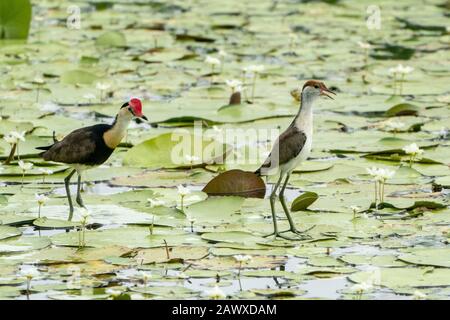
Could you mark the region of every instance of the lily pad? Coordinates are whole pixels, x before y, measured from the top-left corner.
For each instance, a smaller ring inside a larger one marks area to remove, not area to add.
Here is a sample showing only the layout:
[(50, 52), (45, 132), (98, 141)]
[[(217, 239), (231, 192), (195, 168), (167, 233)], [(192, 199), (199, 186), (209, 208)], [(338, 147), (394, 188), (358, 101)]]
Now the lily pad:
[(301, 211), (305, 210), (319, 198), (318, 194), (314, 192), (305, 192), (294, 200), (292, 203), (291, 207), (291, 211)]
[(253, 173), (235, 169), (235, 170), (226, 171), (213, 179), (201, 190), (209, 195), (216, 196), (233, 195), (247, 197), (264, 198), (266, 190), (264, 182), (261, 178)]

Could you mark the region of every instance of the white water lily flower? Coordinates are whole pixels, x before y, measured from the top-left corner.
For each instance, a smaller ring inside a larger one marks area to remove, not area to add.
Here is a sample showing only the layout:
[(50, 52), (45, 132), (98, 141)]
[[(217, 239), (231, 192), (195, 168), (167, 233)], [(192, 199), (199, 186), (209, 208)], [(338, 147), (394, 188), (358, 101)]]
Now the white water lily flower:
[(398, 130), (404, 127), (405, 125), (405, 123), (399, 121), (393, 120), (392, 120), (388, 122), (387, 121), (386, 125), (391, 128), (395, 130)]
[(159, 207), (164, 206), (165, 205), (165, 201), (156, 199), (152, 199), (150, 198), (146, 200), (150, 203), (150, 208)]
[(110, 296), (114, 298), (115, 297), (117, 297), (121, 295), (122, 293), (121, 291), (113, 289), (107, 289), (105, 292), (110, 295)]
[(38, 168), (39, 172), (40, 172), (45, 175), (50, 175), (54, 173), (52, 170), (44, 168)]
[(438, 134), (441, 139), (445, 139), (449, 133), (449, 130), (447, 128), (443, 127), (442, 127), (438, 133)]
[(83, 97), (84, 99), (91, 100), (95, 99), (97, 97), (92, 93), (86, 93), (88, 94), (84, 94)]
[(363, 49), (367, 50), (371, 48), (371, 45), (368, 43), (360, 41), (358, 41), (359, 48), (360, 46)]
[(3, 139), (9, 144), (14, 145), (12, 144), (16, 144), (20, 141), (24, 141), (23, 142), (27, 139), (25, 139), (25, 133), (26, 131), (19, 132), (15, 131), (12, 131), (5, 135)]
[(33, 163), (25, 162), (23, 160), (19, 160), (21, 161), (18, 161), (18, 164), (20, 168), (24, 171), (26, 171), (32, 169), (33, 165)]
[(216, 285), (212, 290), (209, 290), (205, 291), (205, 294), (208, 298), (217, 300), (218, 299), (224, 299), (226, 296), (224, 292)]
[(11, 131), (9, 134), (17, 139), (18, 142), (19, 140), (24, 142), (26, 139), (25, 140), (25, 135), (26, 131), (19, 132), (15, 131)]
[(147, 272), (141, 272), (141, 275), (144, 282), (147, 283), (152, 277), (151, 273)]
[(252, 260), (252, 256), (248, 255), (235, 255), (233, 256), (234, 258), (237, 262), (246, 263)]
[(189, 221), (191, 225), (195, 223), (197, 220), (198, 219), (193, 218), (189, 218), (188, 221)]
[(253, 73), (259, 73), (264, 71), (265, 69), (264, 65), (251, 65), (249, 66), (245, 68), (244, 67), (244, 71), (247, 71)]
[(399, 64), (395, 67), (389, 68), (389, 72), (392, 73), (397, 74), (406, 74), (410, 73), (415, 69), (412, 67), (408, 66), (404, 66), (401, 64)]
[(370, 168), (366, 168), (366, 171), (378, 181), (382, 181), (383, 182), (393, 177), (395, 173), (396, 172), (388, 169), (387, 169), (372, 167)]
[(177, 186), (178, 192), (181, 196), (185, 196), (191, 193), (191, 190), (188, 188), (183, 186), (183, 185), (179, 185)]
[(86, 225), (90, 217), (90, 213), (88, 209), (84, 208), (79, 208), (79, 214), (81, 218), (81, 222)]
[(376, 177), (377, 176), (379, 172), (379, 168), (373, 167), (369, 168), (366, 168), (366, 170), (368, 173), (370, 175), (374, 177)]
[(427, 298), (427, 295), (418, 290), (416, 290), (415, 292), (414, 290), (413, 299), (416, 300), (422, 300)]
[(242, 81), (236, 79), (233, 79), (229, 80), (225, 80), (227, 86), (228, 86), (233, 90), (234, 90), (238, 87), (242, 86)]
[(228, 54), (225, 50), (221, 49), (219, 49), (218, 54), (219, 56), (223, 58), (227, 56)]
[(198, 162), (200, 161), (200, 157), (193, 155), (186, 155), (185, 158), (187, 162), (191, 163)]
[(17, 143), (17, 139), (9, 134), (5, 135), (3, 138), (8, 144), (12, 145)]
[(177, 274), (177, 278), (182, 279), (187, 279), (190, 277), (183, 272), (181, 272)]
[(219, 66), (221, 65), (221, 61), (218, 59), (214, 57), (210, 56), (206, 56), (205, 63), (206, 63), (213, 66)]
[(41, 111), (48, 112), (55, 112), (59, 110), (61, 108), (58, 105), (52, 102), (47, 102), (43, 104), (39, 104), (39, 108)]
[(367, 291), (373, 288), (372, 284), (364, 282), (358, 284), (356, 284), (351, 287), (351, 290), (357, 292), (362, 292)]
[(49, 198), (42, 194), (40, 195), (36, 193), (35, 196), (36, 201), (37, 201), (40, 206), (44, 205)]
[(416, 143), (412, 143), (412, 144), (406, 146), (401, 149), (407, 154), (413, 155), (422, 154), (423, 152), (423, 150), (419, 148), (417, 144)]
[(187, 203), (188, 202), (192, 202), (190, 203), (195, 202), (201, 201), (204, 199), (201, 196), (197, 195), (192, 195), (190, 196), (185, 199)]
[(33, 83), (38, 84), (40, 85), (45, 83), (45, 81), (41, 76), (37, 76), (33, 79)]
[(96, 88), (99, 90), (103, 91), (108, 89), (112, 86), (111, 85), (107, 83), (103, 83), (100, 82), (96, 83)]
[(381, 180), (385, 181), (391, 178), (395, 175), (395, 171), (387, 169), (384, 169), (380, 168), (378, 172), (378, 176)]
[(34, 267), (27, 267), (25, 268), (21, 268), (20, 273), (21, 275), (25, 277), (29, 280), (30, 280), (39, 276), (40, 274), (40, 272)]

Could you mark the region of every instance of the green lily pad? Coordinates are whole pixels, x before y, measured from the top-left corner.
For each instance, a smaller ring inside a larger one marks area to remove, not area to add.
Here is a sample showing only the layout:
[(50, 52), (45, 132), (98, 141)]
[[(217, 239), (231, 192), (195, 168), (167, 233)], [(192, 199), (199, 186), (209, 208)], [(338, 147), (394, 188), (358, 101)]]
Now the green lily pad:
[(417, 106), (409, 103), (401, 103), (395, 105), (386, 111), (385, 114), (386, 116), (391, 117), (398, 116), (417, 115), (420, 110), (421, 109)]
[(29, 0), (18, 0), (13, 2), (9, 1), (0, 1), (0, 39), (26, 39), (28, 35), (31, 19), (32, 8)]
[(97, 46), (106, 47), (122, 47), (126, 46), (126, 39), (124, 34), (120, 32), (116, 31), (110, 31), (101, 35), (96, 39), (95, 43)]
[(64, 229), (73, 228), (77, 227), (81, 225), (79, 222), (74, 222), (65, 220), (53, 219), (49, 219), (45, 217), (43, 217), (33, 221), (33, 225), (34, 225), (41, 228), (48, 229)]
[[(150, 168), (169, 168), (188, 167), (192, 166), (185, 156), (193, 156), (199, 159), (194, 161), (192, 165), (200, 165), (217, 161), (222, 161), (227, 149), (226, 145), (204, 138), (202, 139), (188, 133), (182, 132), (179, 134), (164, 134), (146, 141), (130, 149), (124, 156), (124, 163), (128, 165), (145, 167)], [(194, 144), (200, 146), (200, 150), (194, 150)]]
[(414, 249), (408, 250), (409, 252), (403, 255), (399, 256), (399, 259), (408, 263), (420, 265), (441, 267), (445, 267), (450, 268), (450, 258), (449, 260), (450, 252), (450, 248), (428, 248), (426, 249)]
[(0, 225), (0, 240), (8, 239), (9, 238), (19, 236), (23, 233), (18, 229), (14, 227), (8, 226)]
[(314, 192), (305, 192), (294, 200), (292, 203), (291, 207), (291, 211), (301, 211), (305, 210), (319, 198), (318, 194)]

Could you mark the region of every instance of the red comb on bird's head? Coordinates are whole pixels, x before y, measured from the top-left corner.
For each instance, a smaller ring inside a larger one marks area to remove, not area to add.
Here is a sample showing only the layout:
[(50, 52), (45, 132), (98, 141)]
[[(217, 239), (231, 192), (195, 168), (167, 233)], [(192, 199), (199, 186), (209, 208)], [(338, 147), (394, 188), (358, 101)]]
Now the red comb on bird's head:
[(129, 104), (133, 110), (134, 114), (138, 117), (142, 117), (143, 116), (142, 109), (142, 104), (140, 100), (136, 98), (132, 98), (129, 102)]

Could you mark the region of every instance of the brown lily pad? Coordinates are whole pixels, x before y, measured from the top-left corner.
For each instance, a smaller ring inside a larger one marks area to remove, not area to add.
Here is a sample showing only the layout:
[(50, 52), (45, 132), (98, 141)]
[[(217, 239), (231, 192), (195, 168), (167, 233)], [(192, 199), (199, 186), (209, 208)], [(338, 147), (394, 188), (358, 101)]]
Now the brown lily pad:
[(219, 196), (232, 195), (250, 198), (264, 198), (266, 190), (265, 182), (257, 175), (251, 172), (235, 169), (223, 173), (214, 178), (201, 190), (211, 196)]

